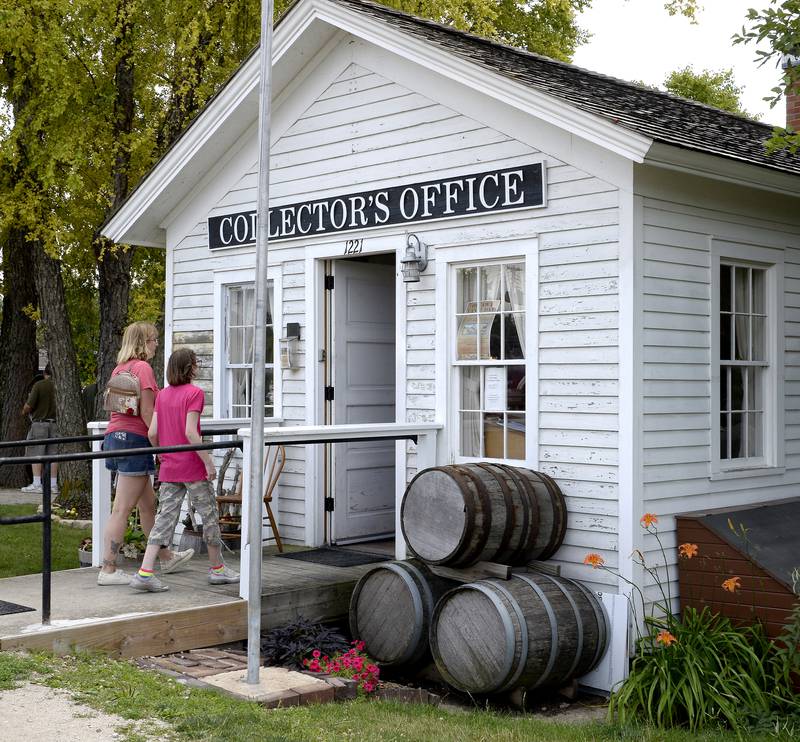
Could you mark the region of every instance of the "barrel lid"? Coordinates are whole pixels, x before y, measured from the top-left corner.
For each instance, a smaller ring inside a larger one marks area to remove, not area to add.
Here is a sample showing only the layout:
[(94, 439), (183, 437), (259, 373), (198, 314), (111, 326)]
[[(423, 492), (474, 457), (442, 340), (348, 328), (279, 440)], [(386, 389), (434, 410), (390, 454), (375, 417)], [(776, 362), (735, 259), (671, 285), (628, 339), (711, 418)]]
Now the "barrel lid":
[(515, 653), (515, 634), (513, 625), (507, 610), (489, 585), (476, 583), (455, 588), (445, 595), (436, 607), (431, 630), (431, 648), (437, 667), (448, 682), (461, 690), (477, 693), (492, 693), (512, 673)]
[(446, 470), (432, 468), (420, 473), (407, 489), (402, 506), (402, 523), (404, 536), (411, 549), (423, 560), (434, 563), (449, 557), (455, 552), (463, 540), (467, 524), (467, 516), (464, 506), (463, 495), (451, 476)]

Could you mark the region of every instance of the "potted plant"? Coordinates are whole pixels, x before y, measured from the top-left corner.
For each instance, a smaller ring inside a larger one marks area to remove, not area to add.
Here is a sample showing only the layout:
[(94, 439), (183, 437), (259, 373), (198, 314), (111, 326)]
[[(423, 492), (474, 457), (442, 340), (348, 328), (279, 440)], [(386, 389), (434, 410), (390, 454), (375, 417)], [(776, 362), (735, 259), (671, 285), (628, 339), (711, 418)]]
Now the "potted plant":
[(78, 554), (78, 558), (80, 567), (87, 567), (92, 565), (92, 538), (85, 538), (79, 543)]

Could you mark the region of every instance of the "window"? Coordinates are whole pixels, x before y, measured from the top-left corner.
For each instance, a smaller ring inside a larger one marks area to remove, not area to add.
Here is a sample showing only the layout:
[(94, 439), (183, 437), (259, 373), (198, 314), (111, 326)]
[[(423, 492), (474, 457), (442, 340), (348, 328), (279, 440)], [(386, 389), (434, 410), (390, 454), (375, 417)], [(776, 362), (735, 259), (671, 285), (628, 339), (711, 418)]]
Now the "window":
[[(247, 418), (251, 417), (254, 343), (254, 333), (255, 289), (252, 283), (229, 284), (224, 287), (224, 359), (223, 363), (224, 389), (224, 417)], [(266, 397), (264, 414), (267, 418), (275, 415), (274, 395), (274, 335), (273, 318), (274, 288), (271, 281), (268, 285), (266, 337), (265, 380)]]
[(764, 455), (764, 436), (766, 380), (769, 363), (767, 355), (767, 301), (766, 297), (767, 269), (725, 261), (720, 263), (719, 279), (720, 308), (719, 312), (720, 334), (720, 396), (719, 400), (720, 420), (720, 460), (742, 460), (761, 459)]
[(458, 452), (460, 456), (502, 459), (525, 459), (526, 416), (525, 287), (525, 264), (519, 260), (487, 264), (460, 266), (455, 269), (456, 326), (454, 355), (458, 436)]

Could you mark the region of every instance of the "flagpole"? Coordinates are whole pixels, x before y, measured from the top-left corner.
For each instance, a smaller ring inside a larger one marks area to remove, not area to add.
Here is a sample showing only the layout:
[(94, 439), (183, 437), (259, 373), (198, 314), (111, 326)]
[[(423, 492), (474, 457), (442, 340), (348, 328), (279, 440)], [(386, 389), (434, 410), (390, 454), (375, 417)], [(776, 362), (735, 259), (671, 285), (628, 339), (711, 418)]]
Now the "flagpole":
[(263, 480), (264, 426), (266, 339), (266, 327), (268, 291), (267, 279), (269, 228), (269, 211), (272, 41), (274, 0), (261, 0), (260, 88), (259, 105), (259, 165), (257, 199), (256, 265), (255, 274), (255, 321), (251, 408), (251, 442), (249, 467), (248, 520), (249, 525), (247, 537), (249, 563), (248, 604), (248, 618), (247, 683), (258, 684), (260, 663)]

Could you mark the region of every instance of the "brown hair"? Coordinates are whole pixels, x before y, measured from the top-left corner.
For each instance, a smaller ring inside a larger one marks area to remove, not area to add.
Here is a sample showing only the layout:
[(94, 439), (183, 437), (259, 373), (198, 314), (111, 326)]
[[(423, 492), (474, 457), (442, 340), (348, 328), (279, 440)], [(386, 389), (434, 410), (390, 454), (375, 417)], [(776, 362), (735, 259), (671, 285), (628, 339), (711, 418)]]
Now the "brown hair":
[(147, 360), (147, 348), (146, 344), (149, 337), (157, 336), (157, 329), (152, 323), (141, 321), (130, 324), (126, 327), (123, 336), (121, 348), (117, 356), (117, 365), (121, 364), (134, 359), (143, 360)]
[(169, 358), (166, 371), (168, 384), (172, 386), (178, 386), (190, 383), (194, 377), (194, 366), (197, 362), (196, 354), (191, 348), (183, 347), (174, 351)]

